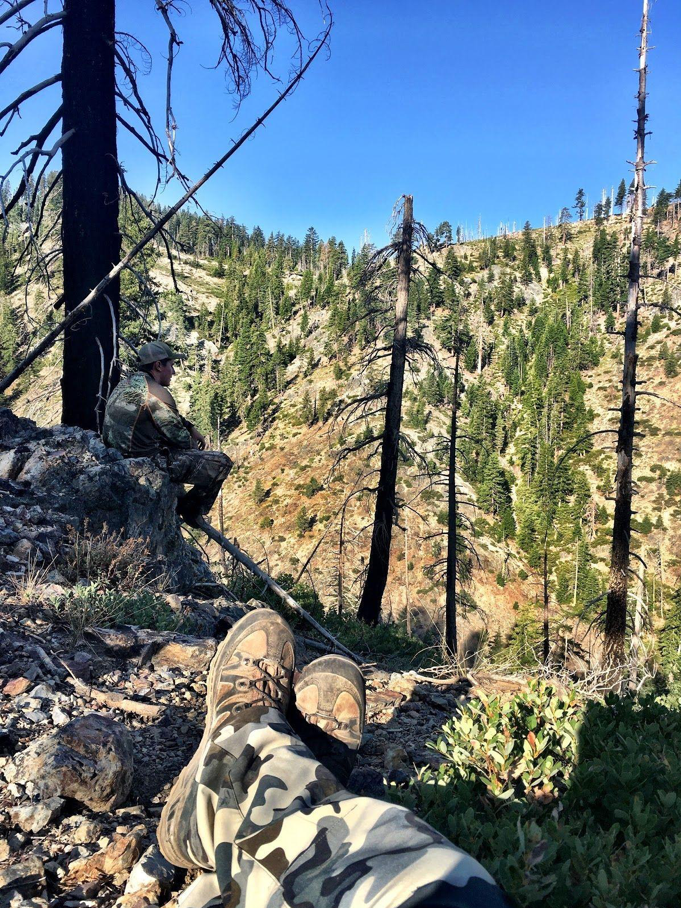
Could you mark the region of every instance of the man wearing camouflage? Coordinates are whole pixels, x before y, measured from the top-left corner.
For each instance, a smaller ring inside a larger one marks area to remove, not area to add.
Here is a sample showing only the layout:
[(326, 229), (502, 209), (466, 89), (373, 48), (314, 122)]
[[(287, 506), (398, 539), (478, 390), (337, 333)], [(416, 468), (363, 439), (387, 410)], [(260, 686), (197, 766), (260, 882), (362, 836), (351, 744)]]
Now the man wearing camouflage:
[(162, 466), (167, 469), (173, 482), (192, 485), (192, 490), (178, 498), (178, 513), (189, 525), (195, 525), (197, 518), (209, 512), (216, 499), (223, 482), (231, 470), (232, 462), (228, 456), (219, 452), (205, 451), (206, 439), (191, 423), (179, 414), (174, 398), (168, 389), (175, 371), (173, 363), (180, 358), (167, 344), (158, 341), (143, 345), (138, 352), (138, 371), (118, 384), (107, 401), (102, 435), (105, 443), (120, 450), (126, 457), (155, 457)]
[(361, 740), (365, 713), (364, 684), (359, 668), (345, 656), (324, 656), (307, 666), (292, 685), (295, 665), (294, 638), (284, 619), (269, 609), (256, 609), (237, 622), (215, 655), (208, 678), (206, 727), (199, 748), (172, 788), (158, 828), (158, 842), (166, 858), (178, 866), (205, 870), (179, 898), (180, 908), (398, 908), (510, 908), (510, 903), (479, 863), (452, 844), (408, 810), (375, 799), (355, 796), (344, 788)]

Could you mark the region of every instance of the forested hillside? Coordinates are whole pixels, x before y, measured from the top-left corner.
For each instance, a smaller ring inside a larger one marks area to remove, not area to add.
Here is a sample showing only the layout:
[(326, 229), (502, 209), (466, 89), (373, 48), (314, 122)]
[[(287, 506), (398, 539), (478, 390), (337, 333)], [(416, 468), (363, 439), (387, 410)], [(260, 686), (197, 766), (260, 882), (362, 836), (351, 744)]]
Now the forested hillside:
[[(610, 200), (586, 220), (577, 194), (574, 222), (564, 207), (556, 225), (468, 241), (446, 221), (423, 239), (410, 286), (408, 332), (410, 355), (398, 472), (399, 526), (394, 533), (383, 616), (434, 642), (442, 625), (444, 558), (447, 544), (446, 470), (451, 440), (455, 332), (461, 340), (457, 436), (460, 638), (466, 651), (482, 650), (529, 664), (542, 652), (542, 608), (546, 597), (550, 614), (550, 644), (555, 656), (578, 655), (593, 644), (588, 629), (603, 609), (613, 512), (610, 500), (621, 373), (622, 305), (626, 298), (629, 217), (612, 211)], [(352, 612), (357, 607), (371, 530), (392, 325), (394, 265), (383, 269), (378, 296), (366, 275), (376, 261), (373, 247), (349, 250), (335, 238), (321, 239), (311, 227), (302, 241), (281, 234), (266, 236), (232, 221), (182, 212), (169, 223), (168, 242), (175, 249), (172, 267), (162, 245), (146, 251), (123, 278), (122, 358), (135, 361), (130, 349), (159, 334), (188, 355), (173, 391), (201, 429), (237, 462), (213, 520), (273, 573), (311, 584), (327, 608)], [(677, 272), (681, 185), (673, 194), (662, 190), (648, 213), (643, 248), (646, 304), (639, 333), (641, 391), (634, 549), (641, 560), (640, 578), (654, 621), (663, 622), (681, 575), (680, 284)], [(33, 320), (52, 317), (59, 296), (59, 273), (26, 293), (11, 230), (1, 256), (0, 374), (6, 374), (32, 337)], [(58, 420), (58, 369), (45, 362), (8, 400), (16, 411), (49, 424)], [(149, 223), (141, 205), (126, 202), (124, 236), (132, 244)], [(59, 207), (58, 188), (44, 206), (47, 219)], [(624, 182), (614, 202), (616, 212), (626, 205)], [(17, 236), (23, 226), (18, 212), (12, 225)]]

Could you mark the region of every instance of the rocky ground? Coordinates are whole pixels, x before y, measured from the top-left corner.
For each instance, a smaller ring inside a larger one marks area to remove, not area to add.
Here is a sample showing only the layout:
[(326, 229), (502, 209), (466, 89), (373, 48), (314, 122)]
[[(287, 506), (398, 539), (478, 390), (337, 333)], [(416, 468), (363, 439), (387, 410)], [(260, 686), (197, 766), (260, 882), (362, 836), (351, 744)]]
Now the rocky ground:
[[(157, 850), (155, 833), (160, 813), (173, 779), (188, 760), (201, 736), (208, 665), (219, 639), (254, 602), (244, 606), (223, 600), (202, 601), (172, 597), (173, 605), (201, 631), (197, 637), (119, 629), (90, 631), (78, 642), (47, 608), (23, 605), (7, 590), (0, 608), (0, 705), (4, 722), (0, 737), (0, 906), (98, 906), (114, 904), (139, 907), (167, 902), (188, 884), (188, 875), (167, 865)], [(381, 796), (385, 780), (405, 783), (420, 765), (437, 765), (439, 757), (425, 746), (467, 693), (469, 682), (429, 682), (412, 672), (390, 673), (374, 665), (364, 667), (368, 690), (368, 719), (362, 747), (349, 787), (359, 793)], [(320, 652), (299, 639), (297, 651), (299, 669)]]
[[(191, 876), (166, 864), (156, 845), (156, 826), (171, 783), (193, 753), (202, 733), (207, 670), (217, 646), (237, 619), (259, 603), (236, 604), (228, 589), (216, 584), (198, 551), (183, 538), (175, 512), (175, 491), (159, 467), (148, 459), (127, 460), (105, 448), (94, 433), (57, 426), (47, 430), (0, 409), (0, 855), (0, 908), (102, 906), (144, 908), (168, 902), (188, 884)], [(367, 728), (349, 788), (358, 793), (382, 797), (386, 780), (404, 785), (420, 766), (438, 764), (439, 756), (425, 746), (469, 692), (470, 683), (453, 679), (437, 683), (410, 672), (390, 672), (373, 663), (362, 666), (367, 682)], [(129, 584), (132, 568), (138, 564), (167, 580), (165, 605), (175, 627), (189, 628), (190, 635), (124, 626), (111, 627), (60, 612), (54, 602), (67, 597), (75, 579), (111, 578), (112, 564), (120, 572), (123, 549), (129, 562), (121, 576)], [(325, 649), (307, 637), (298, 637), (298, 669)], [(84, 538), (100, 542), (84, 545), (76, 568), (70, 559)], [(69, 563), (76, 576), (69, 580), (61, 573)]]

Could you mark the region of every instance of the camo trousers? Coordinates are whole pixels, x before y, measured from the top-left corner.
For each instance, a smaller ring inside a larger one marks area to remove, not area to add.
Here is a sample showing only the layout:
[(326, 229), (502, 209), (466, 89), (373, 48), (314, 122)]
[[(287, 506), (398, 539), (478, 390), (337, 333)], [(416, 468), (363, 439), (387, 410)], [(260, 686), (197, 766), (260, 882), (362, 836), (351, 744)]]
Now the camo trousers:
[(292, 730), (279, 710), (255, 706), (240, 713), (239, 721), (213, 736), (196, 774), (195, 811), (191, 852), (205, 857), (205, 864), (216, 869), (197, 878), (179, 899), (179, 908), (351, 908), (510, 908), (509, 902), (483, 867), (406, 809), (371, 798), (356, 796), (345, 790), (329, 770), (319, 763)]
[(229, 474), (233, 464), (231, 460), (226, 454), (215, 451), (187, 450), (189, 451), (169, 451), (167, 455), (167, 466), (172, 482), (193, 485), (192, 491), (180, 497), (184, 502), (192, 504), (202, 514), (209, 513), (219, 493), (222, 484)]

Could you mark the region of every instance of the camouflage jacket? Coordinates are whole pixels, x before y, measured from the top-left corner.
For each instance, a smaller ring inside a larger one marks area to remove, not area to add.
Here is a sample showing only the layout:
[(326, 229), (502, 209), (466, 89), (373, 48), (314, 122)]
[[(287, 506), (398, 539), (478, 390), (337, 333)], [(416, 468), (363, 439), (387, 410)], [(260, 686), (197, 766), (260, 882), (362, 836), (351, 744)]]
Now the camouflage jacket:
[(190, 432), (191, 424), (179, 414), (172, 394), (148, 375), (142, 372), (137, 372), (130, 377), (120, 382), (110, 396), (106, 408), (102, 435), (106, 444), (119, 450), (127, 457), (149, 456), (166, 449), (187, 450), (192, 448)]

